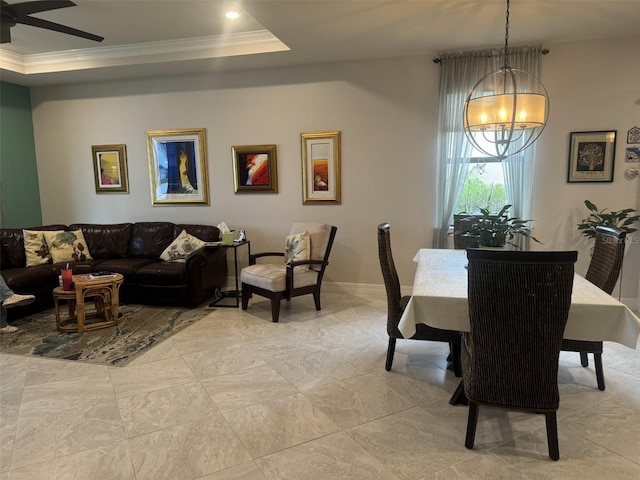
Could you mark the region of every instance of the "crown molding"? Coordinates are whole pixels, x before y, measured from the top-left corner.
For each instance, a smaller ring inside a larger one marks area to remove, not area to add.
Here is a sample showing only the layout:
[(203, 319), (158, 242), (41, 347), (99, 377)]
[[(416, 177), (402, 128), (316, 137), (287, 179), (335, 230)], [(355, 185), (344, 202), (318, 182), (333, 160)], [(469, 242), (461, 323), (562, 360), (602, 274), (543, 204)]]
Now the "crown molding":
[(132, 65), (235, 56), (288, 51), (289, 47), (267, 30), (261, 30), (250, 32), (210, 36), (176, 40), (70, 50), (40, 54), (22, 55), (0, 49), (0, 68), (25, 75)]

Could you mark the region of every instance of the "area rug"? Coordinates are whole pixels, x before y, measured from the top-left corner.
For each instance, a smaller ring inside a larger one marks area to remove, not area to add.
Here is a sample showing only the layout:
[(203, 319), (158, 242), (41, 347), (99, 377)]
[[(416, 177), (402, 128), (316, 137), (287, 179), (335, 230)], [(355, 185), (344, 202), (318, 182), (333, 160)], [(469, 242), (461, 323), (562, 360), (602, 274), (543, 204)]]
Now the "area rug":
[(122, 305), (119, 310), (124, 315), (119, 325), (82, 333), (59, 333), (56, 328), (54, 308), (11, 322), (20, 329), (14, 334), (0, 336), (0, 352), (78, 361), (102, 365), (123, 366), (161, 342), (204, 317), (212, 311), (199, 308), (193, 309), (134, 305)]

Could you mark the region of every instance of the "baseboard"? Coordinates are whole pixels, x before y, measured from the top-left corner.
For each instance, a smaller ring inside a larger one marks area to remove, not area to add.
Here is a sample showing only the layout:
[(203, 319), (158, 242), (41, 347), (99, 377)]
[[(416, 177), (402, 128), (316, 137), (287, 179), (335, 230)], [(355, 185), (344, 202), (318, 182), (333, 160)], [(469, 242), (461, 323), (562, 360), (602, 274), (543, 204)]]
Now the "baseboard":
[[(386, 294), (385, 286), (382, 284), (362, 284), (338, 282), (323, 282), (323, 291), (329, 291), (335, 293), (344, 293), (357, 295), (358, 294), (366, 294), (384, 297)], [(401, 286), (401, 291), (402, 295), (411, 295), (412, 291), (412, 286)]]
[(385, 289), (383, 284), (363, 284), (340, 282), (323, 282), (322, 287), (322, 291), (333, 293), (343, 293), (356, 295), (361, 294), (369, 294), (379, 296), (385, 296)]
[[(323, 291), (333, 293), (341, 293), (357, 295), (364, 295), (385, 296), (386, 294), (384, 284), (367, 284), (340, 282), (328, 282), (324, 281), (322, 287)], [(640, 311), (640, 299), (636, 298), (622, 298), (620, 301), (634, 311)], [(235, 290), (235, 277), (230, 277), (227, 279), (226, 290)], [(401, 286), (402, 295), (411, 295), (412, 290), (412, 286)]]

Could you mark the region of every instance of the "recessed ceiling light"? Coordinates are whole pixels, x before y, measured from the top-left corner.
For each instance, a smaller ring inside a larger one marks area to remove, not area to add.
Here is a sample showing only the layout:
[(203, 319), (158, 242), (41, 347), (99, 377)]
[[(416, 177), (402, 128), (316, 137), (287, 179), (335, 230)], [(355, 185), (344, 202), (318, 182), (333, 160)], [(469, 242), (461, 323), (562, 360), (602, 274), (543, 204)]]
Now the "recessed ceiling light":
[(234, 11), (229, 11), (227, 12), (226, 12), (225, 16), (230, 19), (235, 19), (239, 18), (240, 14), (238, 12)]

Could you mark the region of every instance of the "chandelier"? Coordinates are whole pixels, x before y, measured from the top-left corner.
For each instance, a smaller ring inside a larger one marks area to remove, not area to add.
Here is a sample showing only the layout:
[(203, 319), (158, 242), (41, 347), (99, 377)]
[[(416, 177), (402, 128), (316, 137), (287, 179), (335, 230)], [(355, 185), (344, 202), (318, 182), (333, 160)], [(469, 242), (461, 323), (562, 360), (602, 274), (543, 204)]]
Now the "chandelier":
[(549, 107), (547, 92), (544, 86), (535, 76), (524, 71), (510, 68), (508, 60), (509, 15), (510, 0), (507, 1), (505, 33), (504, 64), (499, 70), (486, 75), (478, 81), (469, 94), (464, 106), (463, 128), (467, 138), (475, 148), (484, 154), (501, 160), (524, 150), (534, 143), (540, 135), (547, 122)]

